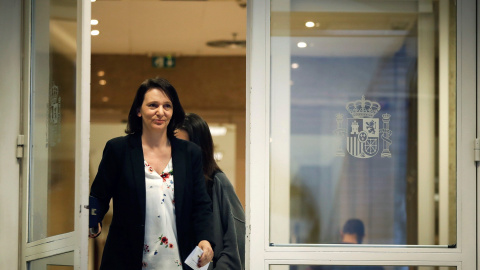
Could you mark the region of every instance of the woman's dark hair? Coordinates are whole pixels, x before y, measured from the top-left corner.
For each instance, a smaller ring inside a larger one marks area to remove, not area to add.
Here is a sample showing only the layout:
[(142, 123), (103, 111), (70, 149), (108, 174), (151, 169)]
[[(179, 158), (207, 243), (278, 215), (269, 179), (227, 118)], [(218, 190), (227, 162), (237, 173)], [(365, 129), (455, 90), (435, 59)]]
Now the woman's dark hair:
[(176, 126), (183, 122), (185, 115), (185, 113), (180, 103), (177, 92), (167, 79), (156, 77), (154, 78), (148, 79), (143, 82), (138, 89), (129, 112), (127, 125), (125, 133), (130, 134), (142, 134), (142, 118), (138, 117), (138, 113), (143, 103), (146, 92), (151, 89), (158, 89), (164, 92), (167, 97), (169, 98), (172, 103), (173, 109), (172, 117), (167, 127), (167, 134), (168, 138), (174, 138), (174, 131)]
[(198, 145), (202, 150), (202, 154), (203, 170), (206, 180), (212, 180), (213, 174), (220, 169), (216, 162), (214, 158), (214, 148), (213, 141), (208, 124), (198, 115), (194, 113), (187, 113), (185, 116), (184, 122), (176, 128), (186, 131), (189, 137), (190, 141)]

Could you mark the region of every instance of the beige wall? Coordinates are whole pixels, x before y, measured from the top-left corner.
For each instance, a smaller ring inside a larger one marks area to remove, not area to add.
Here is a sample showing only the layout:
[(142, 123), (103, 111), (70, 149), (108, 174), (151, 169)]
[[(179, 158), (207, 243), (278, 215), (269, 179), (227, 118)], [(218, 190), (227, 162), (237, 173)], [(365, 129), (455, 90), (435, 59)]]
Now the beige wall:
[[(144, 55), (92, 55), (91, 100), (92, 113), (91, 117), (92, 123), (117, 123), (121, 121), (125, 121), (135, 93), (142, 81), (148, 78), (158, 76), (167, 78), (177, 90), (182, 104), (186, 112), (194, 112), (200, 115), (209, 123), (228, 123), (235, 124), (237, 128), (236, 157), (236, 182), (235, 189), (243, 205), (245, 206), (245, 147), (246, 69), (246, 58), (237, 56), (227, 57), (176, 57), (176, 65), (172, 68), (153, 68), (151, 58)], [(106, 80), (106, 85), (100, 85), (99, 80)], [(99, 71), (103, 71), (105, 76), (99, 76)]]
[(17, 143), (17, 136), (21, 131), (20, 123), (22, 107), (20, 103), (21, 97), (21, 72), (22, 48), (21, 44), (22, 36), (21, 26), (22, 22), (21, 1), (11, 0), (1, 1), (0, 16), (0, 25), (2, 25), (2, 33), (0, 36), (0, 68), (0, 123), (2, 134), (0, 141), (0, 262), (0, 269), (18, 269), (19, 261), (19, 250), (20, 244), (19, 235), (21, 226), (20, 219), (20, 199), (21, 185), (20, 164), (16, 157)]

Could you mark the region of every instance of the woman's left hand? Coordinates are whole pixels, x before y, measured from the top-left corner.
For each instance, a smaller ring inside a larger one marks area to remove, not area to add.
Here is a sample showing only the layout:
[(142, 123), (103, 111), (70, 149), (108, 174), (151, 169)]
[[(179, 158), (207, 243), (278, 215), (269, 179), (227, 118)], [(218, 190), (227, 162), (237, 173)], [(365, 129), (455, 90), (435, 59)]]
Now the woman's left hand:
[(198, 262), (198, 267), (202, 267), (206, 265), (208, 263), (212, 261), (214, 253), (211, 246), (209, 242), (205, 240), (202, 240), (197, 246), (203, 250), (203, 253)]

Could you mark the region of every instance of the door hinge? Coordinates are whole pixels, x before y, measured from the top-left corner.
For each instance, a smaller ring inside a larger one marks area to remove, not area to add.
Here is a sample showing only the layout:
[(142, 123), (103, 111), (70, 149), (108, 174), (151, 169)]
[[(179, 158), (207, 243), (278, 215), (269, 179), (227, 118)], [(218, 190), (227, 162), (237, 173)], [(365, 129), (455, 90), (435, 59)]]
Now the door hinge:
[(478, 138), (476, 138), (474, 144), (474, 161), (479, 162), (480, 160), (480, 139)]
[(19, 158), (23, 158), (24, 154), (24, 135), (18, 135), (17, 138), (17, 142), (16, 157)]

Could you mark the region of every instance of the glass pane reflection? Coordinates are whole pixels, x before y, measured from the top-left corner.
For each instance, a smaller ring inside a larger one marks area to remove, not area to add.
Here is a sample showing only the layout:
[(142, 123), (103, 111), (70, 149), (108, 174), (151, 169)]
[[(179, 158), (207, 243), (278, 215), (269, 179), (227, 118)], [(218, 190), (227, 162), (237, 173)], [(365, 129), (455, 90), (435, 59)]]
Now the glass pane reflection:
[(272, 270), (455, 270), (458, 268), (454, 266), (377, 266), (379, 265), (373, 266), (374, 265), (369, 266), (361, 265), (363, 266), (329, 265), (289, 265), (291, 266), (283, 265), (271, 265), (269, 269)]
[(29, 242), (60, 234), (74, 231), (75, 167), (75, 123), (76, 67), (77, 1), (56, 1), (40, 0), (33, 5), (32, 44), (32, 78), (31, 93), (32, 101), (30, 113), (30, 139), (29, 212)]
[(72, 270), (75, 268), (72, 266), (67, 266), (51, 265), (47, 265), (47, 270)]
[(73, 262), (74, 264), (74, 256), (73, 252), (67, 252), (69, 253), (64, 253), (31, 261), (27, 262), (27, 269), (30, 270), (67, 270), (74, 269)]
[[(453, 0), (442, 6), (436, 0), (426, 7), (415, 1), (339, 1), (293, 1), (271, 0), (271, 64), (270, 243), (316, 243), (320, 244), (353, 243), (409, 245), (448, 245), (456, 243), (456, 145), (455, 128), (440, 133), (441, 124), (455, 127), (456, 110), (455, 65), (455, 5)], [(352, 238), (343, 229), (350, 219), (358, 219), (364, 228)], [(439, 27), (439, 18), (441, 14), (451, 20), (448, 27)], [(447, 44), (438, 42), (440, 35), (447, 35)], [(444, 222), (439, 222), (440, 213), (448, 215)], [(441, 69), (446, 70), (449, 76), (439, 76)], [(440, 108), (440, 102), (445, 102), (449, 106)], [(446, 167), (446, 173), (438, 173)]]

